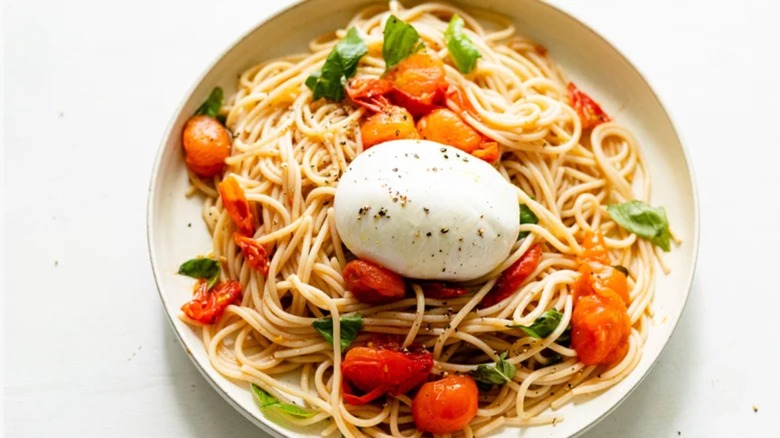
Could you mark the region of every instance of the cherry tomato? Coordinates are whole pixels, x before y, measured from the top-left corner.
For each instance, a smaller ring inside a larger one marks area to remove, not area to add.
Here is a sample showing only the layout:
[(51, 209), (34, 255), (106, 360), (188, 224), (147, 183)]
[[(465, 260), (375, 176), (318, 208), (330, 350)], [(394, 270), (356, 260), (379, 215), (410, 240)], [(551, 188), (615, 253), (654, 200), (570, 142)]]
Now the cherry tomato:
[(402, 139), (419, 139), (420, 136), (414, 124), (413, 118), (406, 109), (398, 106), (389, 105), (384, 107), (381, 111), (369, 117), (361, 126), (361, 135), (364, 149), (367, 149), (375, 145), (386, 141)]
[(391, 105), (388, 99), (389, 94), (393, 91), (393, 86), (391, 82), (385, 79), (351, 78), (348, 83), (346, 89), (348, 95), (353, 102), (375, 112), (379, 112), (385, 107)]
[(233, 236), (235, 242), (240, 248), (243, 255), (246, 261), (250, 267), (264, 275), (268, 274), (270, 262), (267, 252), (264, 247), (255, 240), (251, 238), (235, 232)]
[(436, 281), (429, 281), (425, 282), (421, 282), (420, 285), (426, 298), (441, 299), (447, 299), (456, 298), (467, 294), (468, 290), (465, 288), (460, 286), (456, 286), (449, 283)]
[(457, 107), (457, 111), (461, 117), (465, 118), (466, 114), (470, 115), (480, 122), (481, 118), (463, 90), (457, 86), (451, 85), (447, 88), (446, 99)]
[(478, 408), (478, 389), (472, 377), (465, 375), (451, 375), (437, 381), (425, 383), (419, 390), (412, 403), (412, 414), (417, 430), (439, 434), (449, 433), (462, 430), (475, 416)]
[(599, 231), (595, 232), (591, 230), (586, 230), (582, 243), (583, 253), (581, 257), (581, 261), (586, 262), (598, 262), (606, 265), (610, 265), (610, 257), (603, 236)]
[(197, 175), (201, 177), (211, 177), (220, 173), (225, 165), (224, 161), (231, 153), (231, 136), (227, 129), (218, 121), (210, 116), (198, 115), (190, 118), (186, 123), (182, 133), (182, 142), (185, 153), (185, 160), (188, 167)]
[(218, 284), (210, 291), (206, 281), (201, 280), (197, 288), (194, 298), (190, 301), (184, 304), (181, 309), (188, 317), (203, 324), (213, 324), (220, 318), (228, 305), (240, 302), (241, 298), (241, 286), (239, 282), (234, 280)]
[(471, 153), (472, 155), (485, 161), (489, 163), (493, 163), (500, 158), (498, 143), (494, 141), (488, 141), (483, 138), (483, 142), (480, 144), (479, 148)]
[(535, 244), (512, 265), (501, 273), (497, 281), (491, 290), (482, 300), (479, 307), (484, 308), (490, 307), (504, 300), (516, 292), (520, 286), (536, 268), (541, 260), (542, 250), (540, 244)]
[(610, 121), (610, 118), (592, 98), (577, 88), (574, 84), (570, 82), (567, 87), (568, 95), (570, 104), (575, 110), (580, 118), (583, 130), (592, 128), (602, 123)]
[(625, 307), (620, 301), (608, 299), (597, 294), (580, 297), (573, 311), (571, 322), (572, 328), (571, 343), (581, 362), (587, 365), (612, 364), (622, 359), (627, 351), (628, 341), (631, 328), (630, 320)]
[(417, 125), (418, 130), (423, 139), (434, 141), (455, 147), (464, 151), (470, 153), (479, 148), (482, 141), (482, 136), (464, 121), (454, 112), (446, 108), (439, 108), (432, 111), (428, 114), (420, 119)]
[[(387, 393), (394, 395), (406, 393), (426, 380), (433, 366), (433, 355), (418, 344), (412, 344), (406, 349), (401, 350), (401, 341), (393, 337), (377, 335), (365, 346), (352, 347), (347, 353), (341, 365), (343, 384), (344, 399), (348, 404), (361, 405), (369, 402)], [(357, 388), (364, 392), (364, 396), (358, 396), (353, 393), (353, 387)]]
[(342, 275), (345, 281), (346, 287), (358, 300), (364, 303), (375, 304), (382, 304), (396, 301), (403, 298), (406, 294), (406, 286), (403, 278), (399, 275), (385, 268), (368, 261), (360, 260), (355, 260), (348, 263), (343, 270)]
[(237, 181), (233, 177), (228, 177), (217, 186), (224, 206), (231, 218), (238, 228), (240, 233), (247, 236), (252, 236), (254, 233), (254, 220), (244, 193)]
[(386, 73), (385, 78), (393, 84), (392, 101), (405, 108), (413, 115), (417, 117), (427, 113), (443, 103), (448, 84), (446, 80), (446, 74), (443, 61), (437, 57), (426, 53), (416, 53), (404, 59), (392, 69)]

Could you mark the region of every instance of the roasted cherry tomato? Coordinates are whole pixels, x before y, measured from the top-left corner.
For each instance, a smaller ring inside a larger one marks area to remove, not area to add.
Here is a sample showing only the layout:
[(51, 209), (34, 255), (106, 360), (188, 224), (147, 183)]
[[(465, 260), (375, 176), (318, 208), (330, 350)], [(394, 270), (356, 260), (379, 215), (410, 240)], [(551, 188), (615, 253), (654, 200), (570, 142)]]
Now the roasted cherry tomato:
[(441, 299), (447, 299), (456, 298), (467, 294), (469, 291), (465, 288), (460, 286), (456, 286), (449, 283), (437, 281), (428, 281), (424, 282), (421, 282), (420, 285), (426, 298)]
[(206, 281), (201, 280), (197, 287), (196, 293), (192, 300), (182, 306), (181, 310), (190, 318), (204, 324), (213, 324), (220, 318), (228, 305), (240, 302), (241, 298), (241, 286), (239, 282), (234, 280), (218, 284), (210, 291)]
[(448, 86), (446, 79), (446, 74), (443, 61), (437, 57), (426, 53), (416, 53), (406, 58), (386, 73), (385, 78), (393, 84), (392, 100), (398, 105), (402, 106), (417, 118), (443, 103)]
[(497, 281), (491, 290), (482, 300), (479, 307), (484, 308), (490, 307), (504, 300), (516, 292), (520, 286), (536, 268), (541, 260), (542, 250), (540, 244), (535, 244), (512, 265), (501, 273)]
[(346, 89), (348, 95), (353, 102), (375, 112), (379, 112), (385, 107), (390, 105), (388, 98), (389, 94), (393, 91), (393, 86), (391, 82), (385, 79), (351, 78), (348, 83)]
[(413, 400), (412, 407), (412, 415), (417, 429), (423, 432), (442, 434), (460, 431), (475, 417), (478, 407), (478, 389), (473, 378), (467, 375), (452, 375), (436, 381), (425, 383), (420, 389)]
[(248, 265), (253, 269), (264, 275), (268, 274), (270, 262), (267, 252), (264, 247), (255, 240), (251, 238), (235, 232), (233, 236), (235, 242), (240, 248)]
[(591, 230), (586, 230), (582, 243), (583, 253), (581, 257), (581, 261), (586, 262), (598, 262), (602, 264), (609, 265), (610, 263), (610, 257), (603, 236), (600, 232), (595, 232)]
[(401, 139), (419, 139), (420, 136), (414, 124), (414, 120), (407, 110), (401, 107), (389, 105), (385, 107), (379, 112), (369, 117), (361, 126), (361, 133), (364, 150), (382, 142)]
[(210, 116), (198, 115), (190, 118), (186, 123), (182, 133), (182, 141), (185, 154), (185, 160), (188, 167), (197, 175), (201, 177), (211, 177), (220, 173), (225, 165), (225, 160), (231, 153), (231, 136), (227, 129), (218, 121)]
[(457, 107), (457, 111), (461, 117), (465, 117), (467, 114), (473, 117), (477, 120), (481, 120), (480, 116), (462, 89), (451, 84), (447, 89), (446, 96), (448, 103), (451, 102)]
[(587, 365), (610, 364), (616, 363), (624, 357), (628, 349), (628, 342), (631, 326), (625, 307), (620, 301), (608, 299), (597, 294), (580, 297), (574, 308), (571, 321), (572, 328), (571, 337), (571, 343), (581, 362)]
[(570, 104), (576, 111), (581, 121), (582, 129), (590, 129), (602, 123), (610, 121), (610, 118), (592, 98), (577, 88), (574, 84), (570, 82), (567, 87), (568, 95)]
[(489, 141), (469, 125), (454, 112), (446, 108), (438, 108), (421, 118), (417, 124), (417, 128), (422, 138), (455, 147), (463, 151), (489, 162), (495, 161), (498, 157), (498, 146), (496, 142)]
[(225, 208), (241, 234), (248, 236), (254, 235), (254, 220), (244, 193), (235, 178), (229, 177), (218, 184), (218, 190)]
[[(401, 349), (401, 340), (388, 336), (377, 335), (367, 345), (350, 348), (341, 364), (343, 383), (344, 400), (349, 404), (360, 405), (367, 403), (387, 393), (394, 395), (406, 393), (426, 380), (433, 366), (433, 358), (431, 353), (424, 349), (421, 345), (413, 344), (405, 349)], [(365, 392), (362, 396), (355, 395), (353, 387)]]
[(403, 278), (399, 275), (385, 268), (368, 261), (360, 260), (355, 260), (348, 263), (343, 270), (342, 275), (345, 281), (346, 289), (350, 291), (360, 301), (364, 303), (375, 304), (382, 304), (396, 301), (403, 298), (406, 294), (406, 286)]

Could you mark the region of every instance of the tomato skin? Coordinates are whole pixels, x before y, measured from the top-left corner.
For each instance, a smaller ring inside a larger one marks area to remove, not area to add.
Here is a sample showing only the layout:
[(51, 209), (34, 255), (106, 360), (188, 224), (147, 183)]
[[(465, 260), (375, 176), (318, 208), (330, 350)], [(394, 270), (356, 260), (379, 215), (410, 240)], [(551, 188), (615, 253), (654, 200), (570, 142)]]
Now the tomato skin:
[(234, 241), (240, 248), (248, 265), (253, 269), (264, 275), (267, 275), (269, 270), (270, 260), (267, 252), (264, 247), (255, 240), (251, 238), (237, 233), (233, 233)]
[(574, 308), (571, 321), (572, 327), (572, 347), (577, 353), (580, 361), (586, 365), (614, 364), (624, 357), (628, 349), (628, 339), (630, 335), (631, 325), (625, 307), (621, 302), (605, 298), (599, 295), (595, 294), (581, 297)]
[(254, 219), (250, 209), (243, 190), (238, 183), (233, 177), (229, 177), (219, 183), (218, 188), (223, 205), (241, 234), (251, 237), (254, 233)]
[(375, 145), (386, 141), (402, 139), (419, 139), (420, 136), (414, 124), (414, 120), (407, 110), (398, 106), (389, 105), (382, 108), (382, 110), (371, 116), (361, 125), (361, 134), (364, 151)]
[(185, 153), (185, 161), (188, 167), (197, 175), (201, 177), (211, 177), (221, 173), (225, 165), (224, 161), (230, 155), (232, 139), (227, 129), (218, 121), (210, 116), (198, 115), (190, 118), (186, 123), (182, 132), (182, 143)]
[(452, 146), (488, 162), (492, 162), (499, 158), (498, 144), (485, 138), (477, 131), (465, 122), (459, 115), (447, 108), (437, 108), (420, 119), (417, 124), (417, 128), (422, 138)]
[(420, 285), (426, 298), (441, 299), (450, 299), (459, 297), (467, 294), (468, 290), (465, 288), (460, 286), (456, 286), (449, 283), (437, 281), (428, 281), (424, 282), (421, 282)]
[[(412, 344), (407, 349), (401, 350), (401, 341), (392, 337), (378, 335), (365, 346), (352, 347), (347, 353), (341, 365), (343, 380), (344, 399), (348, 404), (361, 405), (369, 402), (387, 393), (394, 395), (406, 393), (426, 380), (433, 366), (433, 355), (418, 344)], [(365, 392), (365, 396), (355, 396), (352, 391), (353, 386)]]
[(348, 95), (353, 102), (370, 110), (375, 112), (379, 112), (385, 107), (391, 105), (387, 97), (393, 90), (393, 86), (391, 82), (385, 79), (352, 78), (348, 81), (346, 89)]
[(385, 268), (368, 261), (360, 260), (355, 260), (348, 263), (342, 271), (342, 275), (345, 281), (346, 287), (360, 302), (371, 304), (384, 304), (402, 299), (406, 294), (406, 286), (403, 278), (399, 275)]
[(417, 430), (439, 434), (461, 431), (475, 416), (478, 408), (478, 389), (472, 377), (465, 375), (451, 375), (437, 381), (425, 383), (419, 390), (412, 403), (412, 414)]
[(478, 149), (472, 152), (472, 155), (485, 161), (489, 163), (493, 163), (500, 158), (498, 143), (494, 141), (487, 141), (483, 139)]
[(540, 244), (535, 244), (513, 264), (501, 273), (497, 281), (491, 290), (482, 300), (479, 305), (480, 309), (490, 307), (504, 300), (516, 292), (518, 288), (536, 268), (541, 260), (542, 250)]
[(467, 114), (479, 121), (481, 121), (481, 117), (472, 104), (462, 89), (451, 84), (446, 91), (446, 99), (457, 107), (457, 112), (463, 119)]
[(188, 317), (203, 324), (209, 325), (215, 323), (222, 315), (227, 306), (234, 303), (240, 302), (242, 295), (241, 286), (239, 282), (234, 280), (218, 284), (210, 291), (206, 281), (202, 280), (198, 284), (196, 292), (192, 300), (184, 304), (181, 309)]
[(588, 262), (596, 262), (607, 265), (610, 265), (610, 257), (603, 236), (600, 232), (595, 232), (591, 230), (586, 230), (582, 243), (583, 253), (581, 257), (581, 261)]
[(393, 102), (405, 108), (415, 117), (422, 116), (443, 103), (448, 86), (443, 60), (426, 53), (416, 53), (404, 59), (392, 69), (386, 73), (385, 78), (392, 83), (393, 89), (391, 94)]
[(580, 118), (583, 130), (594, 128), (600, 124), (610, 121), (611, 119), (591, 97), (577, 88), (574, 83), (570, 82), (567, 87), (568, 95), (570, 104), (575, 110)]

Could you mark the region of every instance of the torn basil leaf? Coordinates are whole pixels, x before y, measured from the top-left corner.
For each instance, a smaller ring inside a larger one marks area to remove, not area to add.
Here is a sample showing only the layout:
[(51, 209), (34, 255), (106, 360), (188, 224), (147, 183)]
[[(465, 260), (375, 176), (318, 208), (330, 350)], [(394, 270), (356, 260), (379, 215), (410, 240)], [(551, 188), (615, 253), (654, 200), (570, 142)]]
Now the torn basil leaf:
[[(359, 313), (354, 315), (340, 317), (340, 343), (342, 352), (350, 346), (363, 326), (363, 319)], [(333, 344), (333, 319), (330, 317), (315, 320), (312, 325), (329, 343)]]
[(390, 69), (407, 57), (421, 50), (425, 46), (413, 26), (404, 22), (393, 15), (390, 15), (385, 24), (383, 37), (382, 54), (386, 64), (386, 70)]
[(465, 74), (470, 73), (476, 65), (477, 59), (482, 56), (472, 41), (463, 31), (464, 22), (462, 18), (455, 14), (452, 18), (444, 34), (446, 44), (450, 55), (459, 71)]
[(507, 361), (506, 362), (507, 352), (503, 352), (499, 357), (499, 360), (494, 364), (480, 364), (477, 369), (468, 373), (474, 378), (478, 384), (481, 383), (487, 385), (502, 385), (511, 380), (515, 377), (517, 371), (515, 365)]
[(255, 384), (251, 384), (252, 391), (260, 405), (261, 410), (271, 409), (301, 418), (308, 418), (316, 414), (315, 412), (309, 411), (295, 404), (281, 402), (271, 395)]
[(552, 309), (547, 311), (540, 316), (530, 326), (518, 325), (520, 324), (512, 325), (508, 325), (508, 327), (520, 329), (524, 331), (529, 336), (540, 339), (545, 338), (551, 334), (558, 326), (563, 316), (563, 314), (555, 309)]
[(305, 81), (305, 85), (312, 90), (314, 101), (323, 98), (337, 102), (343, 100), (346, 95), (345, 90), (347, 80), (355, 75), (360, 58), (367, 53), (367, 46), (358, 33), (356, 27), (351, 27), (344, 38), (334, 47), (328, 56), (321, 70), (309, 76)]
[(624, 229), (652, 242), (655, 245), (667, 252), (670, 251), (670, 237), (669, 224), (665, 211), (663, 207), (653, 207), (639, 200), (635, 200), (620, 204), (611, 204), (607, 206), (607, 210), (612, 219)]
[[(525, 204), (520, 204), (520, 212), (519, 216), (520, 224), (538, 224), (538, 218), (529, 207)], [(528, 231), (520, 231), (518, 234), (518, 240), (526, 237), (531, 233)]]
[(219, 279), (220, 269), (218, 262), (214, 259), (202, 257), (188, 260), (179, 267), (178, 274), (184, 275), (198, 279), (206, 279), (208, 283), (209, 290), (217, 281)]
[(219, 112), (222, 106), (224, 98), (223, 90), (219, 87), (215, 87), (208, 97), (194, 113), (196, 115), (204, 115), (219, 119)]

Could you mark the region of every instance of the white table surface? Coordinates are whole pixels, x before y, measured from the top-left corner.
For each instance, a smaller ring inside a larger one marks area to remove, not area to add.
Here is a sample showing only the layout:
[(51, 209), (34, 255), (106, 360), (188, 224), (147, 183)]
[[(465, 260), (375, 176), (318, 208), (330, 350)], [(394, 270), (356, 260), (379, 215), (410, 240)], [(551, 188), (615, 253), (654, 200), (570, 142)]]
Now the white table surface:
[[(4, 6), (4, 221), (4, 430), (9, 437), (87, 436), (134, 437), (144, 436), (255, 437), (263, 434), (228, 405), (200, 375), (177, 342), (160, 305), (147, 256), (145, 218), (148, 180), (161, 135), (181, 98), (216, 55), (261, 19), (290, 1), (241, 0), (220, 5), (213, 1), (136, 1), (132, 2), (15, 0)], [(776, 422), (780, 414), (780, 327), (778, 323), (780, 248), (780, 61), (780, 8), (775, 1), (715, 2), (669, 1), (637, 2), (556, 0), (558, 4), (612, 41), (648, 78), (672, 114), (694, 161), (701, 206), (701, 245), (696, 281), (681, 323), (654, 370), (620, 408), (588, 433), (586, 437), (745, 436), (778, 436)]]

